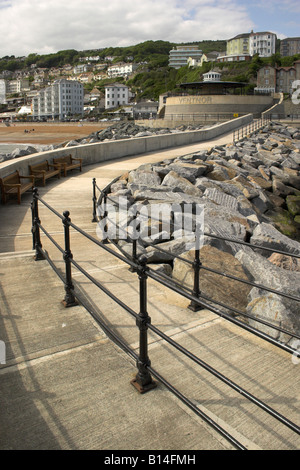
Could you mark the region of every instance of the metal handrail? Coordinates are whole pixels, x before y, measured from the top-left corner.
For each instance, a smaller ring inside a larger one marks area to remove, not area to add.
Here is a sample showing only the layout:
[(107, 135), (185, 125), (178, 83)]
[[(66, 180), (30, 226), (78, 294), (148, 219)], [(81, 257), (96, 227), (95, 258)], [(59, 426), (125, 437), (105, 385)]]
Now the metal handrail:
[[(65, 251), (55, 242), (55, 246), (64, 254), (64, 260), (68, 267), (70, 262), (86, 277), (128, 313), (135, 318), (140, 330), (140, 354), (138, 355), (95, 314), (89, 307), (82, 297), (76, 293), (76, 295), (98, 323), (118, 345), (124, 349), (127, 353), (137, 361), (138, 372), (135, 379), (132, 382), (140, 392), (144, 392), (156, 386), (150, 374), (151, 365), (147, 355), (147, 330), (150, 323), (150, 319), (146, 310), (146, 282), (147, 278), (145, 264), (140, 262), (137, 266), (140, 283), (140, 313), (138, 314), (128, 306), (92, 276), (75, 261), (72, 254), (69, 249), (70, 246), (69, 231), (65, 230)], [(46, 259), (65, 284), (66, 294), (64, 301), (65, 306), (68, 307), (78, 304), (75, 301), (74, 286), (72, 286), (72, 281), (68, 276), (70, 270), (66, 269), (66, 280), (60, 273), (46, 251), (42, 249), (39, 236), (39, 229), (41, 228), (49, 240), (53, 242), (53, 237), (43, 228), (38, 218), (38, 200), (47, 206), (55, 215), (59, 214), (39, 197), (35, 187), (34, 192), (32, 210), (35, 215), (33, 218), (33, 243), (39, 256), (36, 256), (36, 261)], [(242, 450), (246, 450), (245, 446), (239, 442), (217, 423), (206, 414), (193, 405), (191, 401), (159, 375), (157, 372), (153, 371), (153, 375), (157, 377), (169, 388), (197, 414), (207, 422), (236, 448)], [(99, 242), (88, 234), (71, 223), (69, 216), (69, 212), (65, 211), (63, 216), (59, 215), (63, 222), (65, 228), (71, 226), (83, 235), (120, 259), (120, 255)], [(128, 259), (121, 257), (128, 264), (132, 264)]]
[[(213, 273), (251, 286), (255, 288), (261, 289), (295, 301), (300, 302), (300, 298), (296, 296), (282, 292), (260, 284), (243, 279), (237, 277), (208, 267), (200, 263), (199, 268)], [(202, 298), (215, 304), (217, 304), (233, 312), (251, 319), (254, 319), (256, 322), (272, 328), (277, 331), (288, 334), (294, 338), (300, 339), (300, 335), (261, 319), (221, 303), (202, 295), (198, 287), (194, 293), (196, 293), (198, 298)], [(278, 253), (297, 258), (300, 258), (300, 255), (289, 253), (281, 250), (269, 249), (271, 248), (251, 244), (241, 240), (203, 232), (204, 236), (215, 238), (234, 243), (254, 249), (262, 250), (273, 253)], [(179, 255), (172, 255), (167, 251), (158, 246), (153, 243), (147, 241), (147, 245), (152, 247), (154, 249), (171, 256), (173, 260), (177, 259), (190, 265), (194, 268), (195, 262), (182, 257)], [(104, 197), (106, 198), (105, 203), (110, 197), (106, 195), (106, 191), (110, 188), (110, 184), (103, 190), (97, 187), (101, 193), (101, 202)], [(136, 251), (136, 241), (127, 236), (127, 241), (133, 243), (133, 251)], [(105, 216), (108, 221), (111, 220), (105, 208)], [(192, 301), (192, 305), (200, 307), (193, 299)], [(114, 245), (120, 250), (119, 246), (116, 244)], [(123, 228), (117, 225), (118, 228), (124, 230)], [(136, 258), (136, 256), (132, 256), (132, 260)], [(195, 269), (195, 276), (198, 274)], [(126, 254), (123, 250), (124, 256), (126, 256)]]
[[(155, 384), (152, 379), (152, 375), (162, 383), (192, 410), (208, 423), (234, 446), (239, 449), (246, 450), (245, 446), (239, 442), (217, 423), (201, 410), (184, 395), (159, 374), (151, 365), (148, 355), (147, 329), (148, 328), (190, 359), (268, 413), (297, 434), (300, 434), (300, 427), (269, 406), (206, 363), (164, 333), (152, 324), (147, 312), (147, 293), (146, 285), (148, 277), (171, 289), (205, 308), (209, 308), (213, 312), (275, 345), (293, 354), (295, 350), (278, 342), (264, 333), (260, 332), (227, 314), (206, 303), (201, 296), (197, 297), (185, 291), (181, 287), (165, 279), (147, 266), (145, 257), (133, 261), (115, 251), (72, 223), (67, 210), (62, 216), (39, 196), (34, 188), (32, 210), (32, 224), (33, 244), (36, 250), (36, 260), (46, 259), (65, 284), (66, 295), (64, 302), (66, 307), (76, 305), (76, 298), (78, 298), (108, 335), (136, 361), (138, 372), (132, 384), (141, 392), (154, 388)], [(136, 312), (122, 301), (112, 292), (92, 276), (74, 260), (70, 248), (70, 227), (88, 239), (125, 263), (138, 273), (140, 301), (140, 313)], [(140, 332), (140, 349), (138, 355), (94, 312), (80, 294), (75, 293), (71, 275), (71, 264), (73, 266), (135, 319)], [(38, 200), (62, 220), (65, 232), (65, 250), (60, 246), (41, 224), (38, 212)], [(42, 247), (39, 233), (40, 229), (62, 254), (66, 265), (66, 278), (60, 273), (46, 251)]]
[(262, 127), (266, 125), (269, 121), (270, 123), (271, 119), (270, 115), (263, 115), (262, 117), (238, 128), (233, 130), (233, 143), (234, 143), (239, 140), (244, 138), (245, 136), (250, 135)]

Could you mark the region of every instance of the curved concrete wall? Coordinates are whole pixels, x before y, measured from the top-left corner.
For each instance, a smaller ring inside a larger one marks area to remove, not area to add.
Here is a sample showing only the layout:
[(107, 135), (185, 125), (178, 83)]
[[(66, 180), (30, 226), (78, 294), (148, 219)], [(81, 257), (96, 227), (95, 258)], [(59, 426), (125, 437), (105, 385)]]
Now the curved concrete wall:
[(261, 113), (273, 104), (273, 96), (262, 96), (256, 95), (252, 96), (244, 95), (191, 95), (187, 96), (168, 97), (166, 101), (165, 115), (165, 119), (172, 115), (191, 115), (215, 113), (235, 113), (240, 114), (251, 113), (256, 115)]
[(73, 147), (63, 148), (34, 154), (7, 161), (0, 164), (0, 177), (4, 177), (18, 170), (21, 175), (29, 175), (29, 170), (28, 165), (35, 164), (48, 160), (51, 164), (54, 158), (67, 155), (83, 159), (83, 165), (89, 165), (123, 157), (136, 155), (168, 148), (179, 146), (189, 145), (194, 143), (212, 139), (218, 136), (231, 131), (252, 121), (254, 116), (251, 114), (220, 124), (204, 130), (190, 131), (137, 138), (80, 145)]

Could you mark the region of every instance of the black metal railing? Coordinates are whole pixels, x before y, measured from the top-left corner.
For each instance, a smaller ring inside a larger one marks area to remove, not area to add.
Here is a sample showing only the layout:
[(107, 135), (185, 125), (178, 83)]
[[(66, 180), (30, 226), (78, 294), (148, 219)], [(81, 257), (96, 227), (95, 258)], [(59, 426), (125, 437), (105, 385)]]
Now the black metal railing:
[[(136, 257), (136, 240), (132, 240), (132, 255), (128, 256), (121, 250), (116, 252), (117, 243), (113, 240), (106, 239), (101, 241), (78, 227), (71, 220), (69, 211), (65, 211), (62, 215), (41, 198), (36, 188), (33, 192), (32, 211), (32, 234), (36, 261), (47, 260), (63, 282), (65, 287), (65, 296), (63, 300), (64, 307), (72, 307), (80, 302), (94, 318), (108, 335), (117, 344), (136, 361), (137, 371), (135, 378), (131, 382), (139, 392), (143, 393), (156, 387), (157, 383), (153, 379), (153, 377), (163, 384), (194, 412), (230, 442), (235, 448), (245, 450), (245, 446), (202, 411), (187, 397), (169, 382), (152, 367), (148, 352), (148, 329), (188, 358), (272, 416), (295, 433), (300, 434), (300, 427), (225, 376), (175, 341), (151, 323), (147, 310), (147, 283), (149, 278), (190, 300), (192, 309), (205, 308), (240, 327), (279, 347), (292, 354), (298, 353), (288, 345), (283, 344), (266, 334), (250, 326), (226, 312), (221, 310), (213, 304), (220, 304), (207, 298), (201, 294), (199, 287), (201, 269), (211, 269), (201, 265), (199, 248), (195, 248), (195, 258), (193, 262), (179, 256), (175, 257), (190, 264), (194, 270), (194, 288), (190, 290), (180, 285), (161, 273), (156, 272), (147, 265), (147, 260), (144, 256)], [(106, 287), (89, 273), (73, 258), (70, 239), (70, 227), (78, 233), (114, 257), (127, 264), (133, 273), (137, 273), (139, 284), (139, 309), (138, 313), (119, 299), (117, 295)], [(85, 277), (135, 319), (139, 332), (139, 350), (138, 354), (100, 317), (79, 292), (76, 291), (72, 278), (72, 266), (82, 273)], [(57, 217), (61, 220), (64, 230), (64, 248), (59, 245), (41, 223), (39, 216), (39, 203), (46, 207)], [(50, 257), (47, 251), (42, 247), (40, 230), (61, 253), (65, 266), (64, 275)], [(106, 204), (109, 199), (108, 192), (110, 185), (104, 190), (100, 190), (94, 177), (93, 182), (93, 222), (99, 221), (96, 191), (100, 191), (98, 202)], [(253, 248), (253, 245), (235, 239), (227, 238), (226, 240)], [(228, 306), (223, 306), (229, 311), (233, 311), (245, 315), (245, 312), (241, 312)], [(109, 217), (105, 207), (101, 217)], [(244, 280), (232, 277), (235, 281), (244, 282)], [(300, 337), (288, 331), (291, 336), (298, 338)], [(218, 274), (228, 276), (224, 273), (217, 272)], [(264, 288), (254, 283), (255, 287)], [(300, 300), (293, 295), (293, 300)], [(285, 294), (276, 291), (277, 295)], [(110, 247), (110, 242), (114, 248)]]
[[(149, 276), (151, 276), (169, 288), (180, 288), (178, 293), (190, 299), (189, 309), (196, 311), (204, 308), (208, 308), (223, 317), (249, 331), (277, 346), (293, 354), (295, 350), (270, 336), (265, 334), (258, 330), (249, 326), (238, 320), (231, 315), (218, 311), (213, 305), (224, 308), (230, 312), (252, 320), (263, 325), (290, 336), (296, 339), (300, 339), (300, 335), (293, 331), (293, 332), (243, 311), (208, 297), (201, 293), (200, 288), (200, 270), (202, 270), (216, 274), (252, 287), (260, 289), (300, 303), (300, 297), (248, 280), (240, 278), (231, 274), (219, 271), (208, 266), (203, 265), (200, 259), (200, 237), (204, 236), (243, 246), (250, 249), (280, 254), (300, 259), (300, 255), (255, 245), (242, 240), (200, 231), (195, 234), (195, 254), (193, 262), (179, 255), (172, 255), (167, 251), (148, 240), (144, 242), (144, 245), (153, 247), (153, 249), (172, 257), (173, 262), (176, 259), (190, 265), (194, 272), (194, 280), (192, 289), (177, 283), (164, 273), (155, 271), (149, 267)], [(98, 200), (98, 208), (99, 219), (115, 224), (115, 220), (110, 219), (107, 209), (110, 200), (116, 205), (116, 201), (110, 198), (108, 194), (110, 184), (103, 191), (98, 187), (94, 178), (93, 184), (100, 192), (100, 196)], [(137, 262), (137, 238), (132, 238), (126, 233), (126, 241), (132, 243), (132, 251), (130, 259)], [(123, 253), (125, 257), (129, 255), (113, 240), (108, 238), (107, 225), (104, 225), (103, 242), (110, 242)], [(135, 211), (135, 218), (144, 219), (138, 211)], [(173, 229), (182, 227), (173, 222)], [(123, 227), (117, 226), (119, 230), (125, 232)], [(102, 204), (104, 207), (103, 211), (99, 210)]]
[(245, 137), (250, 135), (263, 127), (268, 124), (271, 120), (271, 116), (269, 115), (264, 115), (258, 119), (255, 119), (249, 123), (238, 128), (233, 131), (233, 143), (237, 142)]
[(223, 113), (217, 112), (213, 112), (209, 113), (184, 113), (186, 114), (178, 113), (171, 113), (165, 114), (165, 120), (176, 121), (199, 123), (199, 124), (209, 122), (209, 123), (214, 122), (214, 123), (232, 120), (242, 116), (244, 116), (248, 113), (244, 113), (224, 112)]

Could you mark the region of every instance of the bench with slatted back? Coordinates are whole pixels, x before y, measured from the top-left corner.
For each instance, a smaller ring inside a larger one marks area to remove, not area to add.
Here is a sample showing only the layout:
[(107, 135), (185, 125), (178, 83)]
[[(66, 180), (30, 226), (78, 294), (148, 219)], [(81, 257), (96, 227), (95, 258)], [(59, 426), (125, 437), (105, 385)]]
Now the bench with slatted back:
[(44, 187), (45, 186), (46, 180), (56, 175), (59, 179), (61, 175), (61, 170), (59, 165), (50, 164), (47, 160), (43, 162), (38, 164), (33, 165), (29, 165), (30, 174), (34, 176), (36, 180), (37, 179), (42, 179), (43, 183)]
[(61, 170), (63, 171), (64, 176), (67, 176), (67, 172), (71, 170), (79, 168), (80, 172), (82, 171), (82, 159), (72, 157), (72, 155), (67, 155), (69, 156), (60, 157), (53, 159), (53, 164), (55, 165), (59, 164), (61, 166)]
[[(18, 204), (22, 203), (21, 202), (21, 195), (25, 192), (33, 189), (35, 181), (34, 176), (30, 175), (31, 176), (20, 176), (19, 171), (15, 171), (15, 172), (7, 176), (0, 179), (2, 199), (2, 203), (6, 203), (9, 195), (17, 195)], [(24, 179), (31, 180), (25, 182)]]

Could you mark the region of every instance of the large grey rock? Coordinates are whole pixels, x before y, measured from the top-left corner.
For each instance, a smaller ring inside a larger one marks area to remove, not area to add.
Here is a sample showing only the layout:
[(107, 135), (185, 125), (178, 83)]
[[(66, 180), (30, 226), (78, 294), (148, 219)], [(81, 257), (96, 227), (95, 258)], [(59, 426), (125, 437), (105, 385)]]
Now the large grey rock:
[(191, 195), (197, 197), (201, 197), (202, 195), (202, 191), (193, 185), (190, 180), (180, 175), (176, 172), (172, 170), (165, 177), (162, 182), (162, 186), (167, 186), (175, 189), (176, 188), (180, 189), (180, 190), (186, 194)]
[[(299, 301), (259, 288), (253, 288), (250, 293), (247, 309), (247, 313), (258, 319), (248, 319), (251, 325), (284, 343), (289, 343), (292, 339), (292, 335), (281, 332), (269, 326), (264, 325), (258, 321), (259, 319), (267, 321), (272, 325), (283, 328), (289, 332), (299, 334), (300, 330)], [(245, 271), (254, 281), (262, 286), (270, 288), (278, 292), (293, 296), (300, 299), (300, 272), (292, 272), (277, 266), (257, 253), (245, 253), (241, 251), (236, 254), (236, 258), (240, 261)]]
[[(240, 310), (244, 310), (247, 305), (247, 298), (251, 288), (248, 285), (233, 281), (225, 276), (200, 269), (200, 280), (199, 285), (201, 293), (207, 297), (217, 302), (221, 302), (229, 307), (233, 307)], [(233, 275), (244, 280), (248, 280), (240, 262), (235, 259), (231, 254), (223, 252), (215, 247), (205, 245), (200, 250), (200, 259), (203, 267), (208, 267), (222, 273)], [(172, 278), (184, 286), (193, 289), (194, 281), (194, 273), (191, 265), (181, 260), (175, 259)], [(181, 255), (181, 258), (186, 259), (192, 263), (194, 260), (194, 249)], [(219, 304), (211, 304), (220, 309)]]
[[(277, 230), (274, 226), (263, 222), (255, 228), (251, 237), (250, 242), (254, 245), (261, 247), (266, 247), (275, 250), (287, 252), (287, 253), (300, 255), (300, 243), (295, 240), (291, 239)], [(264, 256), (269, 256), (270, 253), (261, 249), (260, 253), (264, 254)]]
[[(184, 238), (174, 240), (167, 242), (158, 244), (155, 248), (151, 246), (147, 247), (145, 255), (147, 258), (147, 263), (155, 263), (160, 262), (173, 261), (174, 257), (178, 256), (187, 251), (195, 247), (195, 241), (194, 237), (182, 237)], [(164, 251), (159, 251), (157, 247), (163, 250)]]
[(235, 211), (238, 211), (239, 206), (237, 201), (234, 197), (214, 188), (207, 188), (204, 193), (204, 197), (208, 198), (209, 199), (222, 206), (224, 206)]
[(241, 262), (246, 273), (250, 276), (257, 282), (262, 285), (278, 291), (281, 291), (287, 294), (300, 296), (300, 273), (296, 272), (291, 272), (276, 266), (260, 254), (253, 251), (252, 252), (248, 251), (246, 252), (241, 250), (234, 256)]
[(222, 239), (225, 238), (243, 242), (246, 240), (247, 232), (246, 227), (237, 222), (232, 221), (232, 222), (225, 219), (212, 217), (205, 215), (204, 220), (204, 244), (212, 246), (221, 250), (229, 253), (234, 254), (243, 249), (248, 249), (240, 244)]
[(161, 180), (160, 176), (156, 173), (152, 171), (134, 170), (129, 173), (128, 180), (129, 183), (142, 184), (147, 186), (151, 186), (160, 185), (161, 181)]
[(199, 165), (177, 162), (179, 163), (172, 163), (169, 167), (171, 170), (175, 172), (180, 176), (186, 179), (192, 183), (195, 183), (196, 179), (200, 176), (206, 173), (208, 168), (207, 165)]
[[(246, 309), (247, 313), (253, 317), (248, 319), (249, 325), (260, 331), (281, 342), (287, 344), (293, 344), (293, 333), (299, 334), (300, 330), (299, 303), (272, 293), (268, 293), (260, 289), (253, 288), (249, 295), (249, 302)], [(275, 327), (275, 329), (258, 321), (262, 320), (267, 322)], [(283, 328), (286, 332), (276, 329), (276, 327)], [(290, 332), (291, 334), (285, 333)]]

